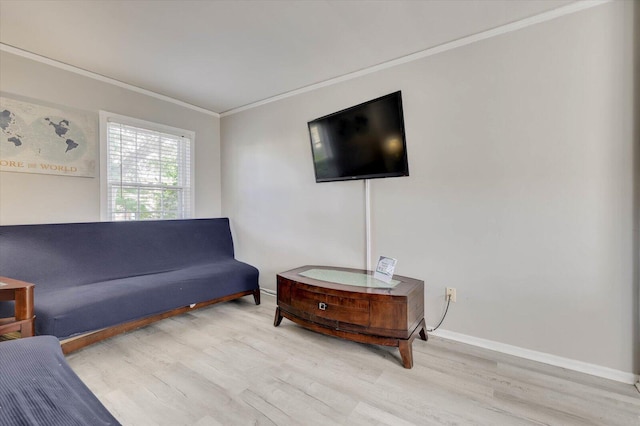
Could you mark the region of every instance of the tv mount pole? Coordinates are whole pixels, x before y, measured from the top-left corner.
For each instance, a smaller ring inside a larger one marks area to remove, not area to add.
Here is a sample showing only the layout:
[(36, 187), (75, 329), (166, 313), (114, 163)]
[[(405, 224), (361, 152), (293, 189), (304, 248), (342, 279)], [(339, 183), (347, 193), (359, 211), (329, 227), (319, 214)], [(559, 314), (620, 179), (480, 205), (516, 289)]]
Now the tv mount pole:
[(370, 179), (364, 179), (365, 195), (365, 232), (366, 270), (371, 270), (372, 266), (371, 261), (371, 252), (372, 248), (371, 233), (371, 198)]

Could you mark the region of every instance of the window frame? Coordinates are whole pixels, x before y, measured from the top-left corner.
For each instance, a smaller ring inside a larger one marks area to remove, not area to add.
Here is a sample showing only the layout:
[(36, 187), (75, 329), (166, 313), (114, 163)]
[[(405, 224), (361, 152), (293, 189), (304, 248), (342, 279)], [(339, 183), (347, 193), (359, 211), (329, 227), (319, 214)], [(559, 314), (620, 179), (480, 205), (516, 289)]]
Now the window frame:
[[(190, 190), (189, 205), (190, 217), (180, 218), (183, 219), (195, 218), (195, 132), (166, 125), (100, 110), (99, 115), (100, 145), (100, 215), (101, 221), (114, 221), (109, 213), (108, 168), (108, 124), (110, 121), (134, 127), (180, 136), (184, 136), (190, 139), (189, 152), (190, 150), (189, 167)], [(146, 219), (136, 219), (128, 221), (143, 221)], [(156, 220), (177, 220), (175, 219), (153, 219)]]

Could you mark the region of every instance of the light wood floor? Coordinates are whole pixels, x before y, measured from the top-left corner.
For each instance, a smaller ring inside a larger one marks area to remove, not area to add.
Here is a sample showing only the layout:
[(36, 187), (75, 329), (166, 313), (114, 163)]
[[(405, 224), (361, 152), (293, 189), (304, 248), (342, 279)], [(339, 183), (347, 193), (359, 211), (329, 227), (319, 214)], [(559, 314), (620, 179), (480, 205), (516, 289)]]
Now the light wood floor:
[(221, 304), (162, 321), (137, 331), (113, 338), (70, 355), (68, 359), (72, 367), (112, 413), (125, 425), (467, 425), (640, 425), (640, 395), (634, 387), (434, 337), (425, 342), (414, 341), (414, 368), (408, 371), (402, 367), (397, 349), (348, 342), (307, 331), (285, 319), (279, 328), (272, 327), (275, 299), (264, 294), (262, 305), (255, 306), (251, 298)]

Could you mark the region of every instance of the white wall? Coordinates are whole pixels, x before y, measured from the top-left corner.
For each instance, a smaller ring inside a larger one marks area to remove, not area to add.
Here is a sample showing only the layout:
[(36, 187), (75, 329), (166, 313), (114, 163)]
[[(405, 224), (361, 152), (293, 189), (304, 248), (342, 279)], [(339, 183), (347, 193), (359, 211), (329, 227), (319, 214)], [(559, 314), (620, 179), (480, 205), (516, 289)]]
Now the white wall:
[(626, 1), (607, 4), (355, 79), (274, 102), (222, 118), (223, 213), (233, 219), (238, 258), (260, 267), (262, 287), (275, 289), (275, 273), (307, 263), (364, 267), (363, 182), (315, 183), (306, 121), (399, 89), (403, 94), (411, 177), (372, 181), (374, 256), (382, 254), (400, 259), (396, 273), (424, 279), (426, 286), (426, 314), (428, 324), (434, 325), (442, 311), (445, 286), (457, 287), (457, 299), (443, 327), (448, 330), (628, 372), (639, 373), (637, 291), (634, 205), (634, 167), (633, 56), (633, 3)]
[[(27, 98), (45, 103), (93, 112), (97, 126), (99, 109), (196, 132), (195, 159), (195, 213), (197, 217), (218, 217), (221, 213), (219, 118), (165, 101), (22, 57), (0, 51), (0, 93), (4, 96)], [(0, 225), (16, 224), (100, 221), (100, 179), (5, 172), (0, 172)]]
[(262, 287), (275, 289), (275, 273), (305, 264), (325, 264), (364, 267), (366, 258), (363, 250), (365, 239), (365, 229), (363, 221), (364, 198), (363, 181), (316, 184), (311, 163), (311, 153), (307, 131), (307, 120), (318, 115), (318, 107), (323, 105), (325, 111), (340, 109), (344, 103), (340, 96), (314, 98), (310, 93), (302, 103), (299, 98), (290, 98), (266, 108), (258, 108), (222, 119), (221, 139), (225, 142), (222, 147), (223, 213), (231, 218), (237, 258), (255, 265), (260, 270)]

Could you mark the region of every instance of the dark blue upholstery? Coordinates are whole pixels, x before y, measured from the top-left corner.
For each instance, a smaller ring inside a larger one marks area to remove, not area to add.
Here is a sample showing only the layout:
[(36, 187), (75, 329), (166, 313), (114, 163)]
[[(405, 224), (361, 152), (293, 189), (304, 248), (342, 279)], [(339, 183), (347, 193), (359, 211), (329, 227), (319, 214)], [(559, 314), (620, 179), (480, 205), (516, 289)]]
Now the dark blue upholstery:
[[(258, 290), (258, 270), (234, 259), (233, 243), (228, 218), (212, 219), (130, 222), (111, 222), (0, 226), (0, 275), (35, 283), (36, 334), (53, 334), (61, 338), (118, 324), (195, 303), (202, 302), (245, 291)], [(0, 317), (8, 316), (13, 308), (9, 302), (0, 302)]]
[(72, 370), (65, 360), (58, 340), (50, 336), (39, 336), (0, 343), (0, 426), (31, 425), (61, 426), (80, 425), (103, 426), (120, 424)]

